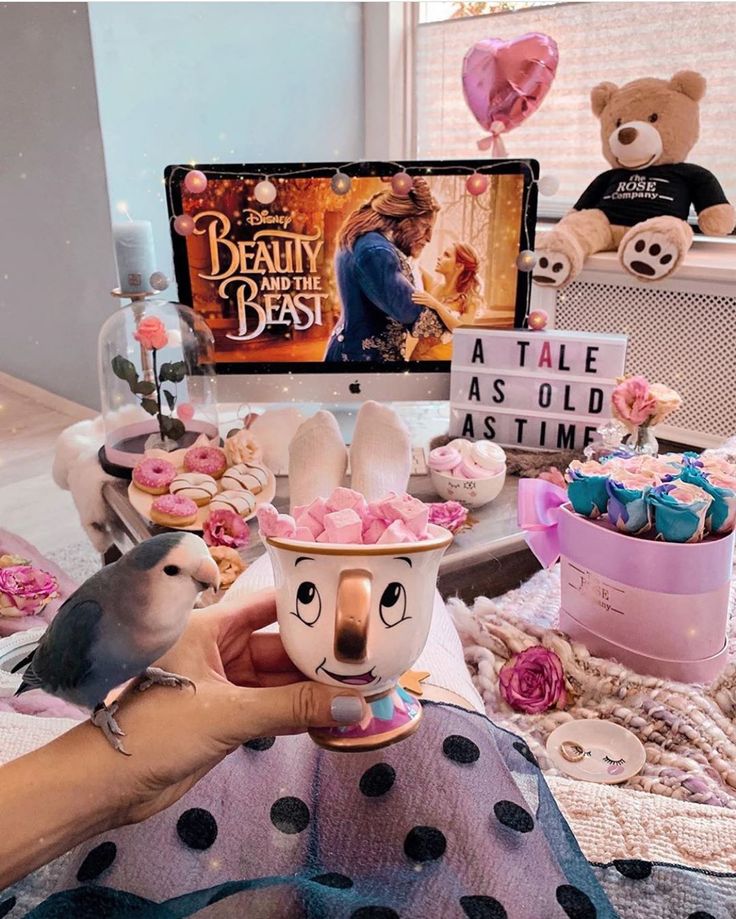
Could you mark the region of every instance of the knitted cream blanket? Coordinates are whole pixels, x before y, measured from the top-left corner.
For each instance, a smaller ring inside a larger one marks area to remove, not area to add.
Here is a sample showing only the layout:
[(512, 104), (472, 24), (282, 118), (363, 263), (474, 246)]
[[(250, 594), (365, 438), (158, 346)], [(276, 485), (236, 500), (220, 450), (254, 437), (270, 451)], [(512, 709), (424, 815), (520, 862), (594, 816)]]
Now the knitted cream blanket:
[[(447, 603), (463, 642), (465, 657), (474, 682), (485, 703), (488, 715), (497, 723), (525, 737), (548, 777), (558, 776), (545, 754), (544, 744), (552, 729), (571, 719), (603, 718), (619, 723), (633, 732), (643, 743), (648, 757), (642, 772), (625, 783), (626, 787), (658, 795), (736, 810), (736, 728), (732, 720), (736, 714), (736, 663), (732, 661), (713, 685), (706, 688), (642, 676), (613, 661), (592, 657), (584, 646), (554, 630), (560, 598), (559, 568), (538, 573), (520, 588), (494, 600), (479, 597), (471, 609), (457, 599)], [(573, 702), (567, 710), (528, 715), (515, 712), (500, 697), (497, 674), (510, 656), (538, 643), (558, 653), (573, 691)]]

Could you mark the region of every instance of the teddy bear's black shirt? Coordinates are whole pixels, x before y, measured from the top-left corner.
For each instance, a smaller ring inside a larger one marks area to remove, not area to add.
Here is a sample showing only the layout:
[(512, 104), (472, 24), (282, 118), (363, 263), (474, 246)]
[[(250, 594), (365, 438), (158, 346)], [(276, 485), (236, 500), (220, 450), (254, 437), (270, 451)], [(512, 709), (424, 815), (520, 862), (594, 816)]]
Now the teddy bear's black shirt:
[(727, 199), (718, 181), (713, 174), (703, 167), (688, 163), (656, 165), (644, 169), (632, 170), (622, 168), (609, 170), (599, 175), (588, 187), (573, 207), (577, 210), (596, 208), (602, 210), (612, 225), (631, 226), (653, 217), (670, 215), (687, 221), (691, 204), (697, 213), (713, 205), (727, 203)]

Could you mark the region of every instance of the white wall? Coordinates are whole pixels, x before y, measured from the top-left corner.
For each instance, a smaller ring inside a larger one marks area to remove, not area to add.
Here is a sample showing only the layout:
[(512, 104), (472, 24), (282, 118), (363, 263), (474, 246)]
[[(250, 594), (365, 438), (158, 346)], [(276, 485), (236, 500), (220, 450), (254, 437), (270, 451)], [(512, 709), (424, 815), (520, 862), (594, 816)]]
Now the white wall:
[(115, 304), (108, 292), (116, 284), (109, 219), (117, 201), (126, 200), (132, 216), (153, 221), (160, 269), (171, 271), (170, 239), (161, 176), (169, 162), (349, 160), (364, 156), (362, 25), (361, 3), (196, 3), (91, 3), (2, 3), (0, 10), (0, 369), (89, 406), (98, 406), (96, 347), (98, 329)]
[(96, 353), (97, 333), (114, 304), (109, 294), (114, 274), (106, 181), (98, 117), (88, 20), (84, 3), (13, 3), (0, 6), (0, 320), (0, 369), (91, 407), (98, 404)]
[(117, 201), (126, 201), (131, 217), (153, 221), (159, 268), (171, 271), (171, 246), (162, 176), (165, 165), (180, 162), (264, 162), (360, 159), (363, 155), (363, 80), (361, 3), (203, 2), (92, 3), (89, 7), (103, 137), (114, 220), (126, 219), (114, 210)]

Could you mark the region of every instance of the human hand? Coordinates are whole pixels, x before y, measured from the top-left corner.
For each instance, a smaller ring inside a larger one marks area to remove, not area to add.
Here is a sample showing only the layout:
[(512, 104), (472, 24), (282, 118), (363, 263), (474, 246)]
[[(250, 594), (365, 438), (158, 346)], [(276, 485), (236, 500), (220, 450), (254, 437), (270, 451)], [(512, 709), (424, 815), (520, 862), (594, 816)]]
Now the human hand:
[(116, 783), (123, 782), (120, 811), (113, 821), (119, 824), (141, 821), (175, 802), (215, 765), (241, 744), (256, 737), (304, 732), (308, 727), (334, 726), (361, 721), (367, 710), (365, 700), (355, 692), (307, 681), (289, 660), (277, 633), (256, 633), (276, 619), (274, 594), (268, 590), (244, 601), (225, 600), (212, 607), (194, 613), (181, 639), (157, 664), (167, 670), (190, 678), (196, 684), (196, 692), (156, 686), (141, 694), (133, 684), (121, 695), (116, 719), (126, 733), (124, 744), (132, 756), (125, 758), (113, 752)]
[(417, 290), (412, 293), (412, 299), (414, 303), (436, 310), (442, 305), (439, 302), (433, 295), (426, 291)]

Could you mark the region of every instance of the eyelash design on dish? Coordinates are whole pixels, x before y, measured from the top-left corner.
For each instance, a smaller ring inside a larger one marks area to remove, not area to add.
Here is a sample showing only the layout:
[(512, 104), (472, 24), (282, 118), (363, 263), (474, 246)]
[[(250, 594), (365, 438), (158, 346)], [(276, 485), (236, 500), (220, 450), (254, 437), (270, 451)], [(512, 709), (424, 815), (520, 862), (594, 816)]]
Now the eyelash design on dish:
[(603, 755), (603, 761), (610, 765), (622, 765), (626, 762), (625, 758), (618, 759), (618, 760), (610, 758), (606, 755)]
[(584, 757), (591, 757), (592, 753), (592, 751), (588, 750), (589, 751), (584, 751)]

